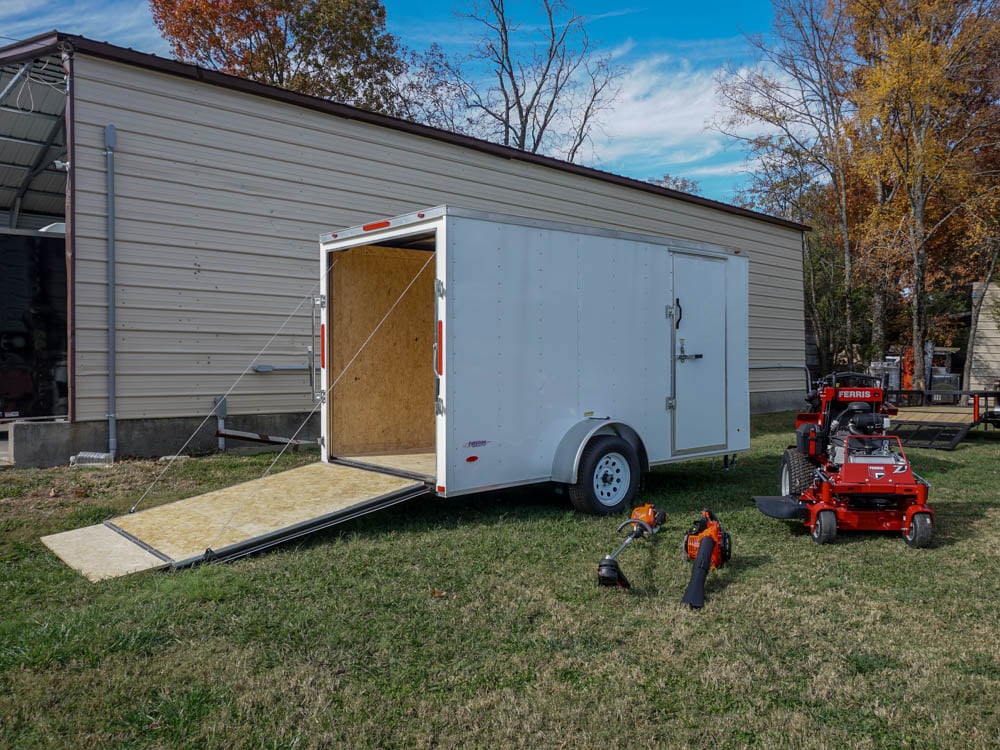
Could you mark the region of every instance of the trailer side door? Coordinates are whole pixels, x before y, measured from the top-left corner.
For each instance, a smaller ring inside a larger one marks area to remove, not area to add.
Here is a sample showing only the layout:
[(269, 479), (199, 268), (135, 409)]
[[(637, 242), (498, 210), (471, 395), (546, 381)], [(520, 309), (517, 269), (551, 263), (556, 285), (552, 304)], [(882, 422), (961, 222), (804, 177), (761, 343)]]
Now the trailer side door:
[(677, 455), (724, 449), (727, 443), (727, 298), (726, 259), (675, 252), (673, 258), (674, 307), (672, 340), (674, 397), (673, 420), (673, 453)]

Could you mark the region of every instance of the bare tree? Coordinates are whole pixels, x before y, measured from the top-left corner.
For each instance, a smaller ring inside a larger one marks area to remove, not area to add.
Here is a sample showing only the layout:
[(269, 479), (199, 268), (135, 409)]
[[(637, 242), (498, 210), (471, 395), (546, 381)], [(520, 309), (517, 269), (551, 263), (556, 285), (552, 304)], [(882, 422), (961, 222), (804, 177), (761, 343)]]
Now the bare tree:
[(504, 0), (487, 0), (486, 6), (475, 6), (467, 16), (481, 26), (483, 32), (472, 53), (462, 58), (449, 59), (436, 46), (411, 63), (412, 78), (407, 94), (410, 118), (530, 152), (561, 156), (572, 162), (578, 158), (602, 112), (610, 107), (617, 96), (620, 72), (608, 55), (598, 55), (587, 34), (583, 17), (573, 12), (562, 0), (540, 0), (541, 24), (528, 28), (509, 16)]
[[(760, 61), (754, 68), (731, 68), (718, 78), (718, 92), (728, 108), (728, 115), (715, 125), (719, 131), (746, 142), (752, 155), (762, 161), (764, 179), (791, 171), (797, 179), (790, 183), (806, 189), (814, 178), (832, 183), (841, 238), (844, 334), (849, 366), (853, 367), (854, 311), (852, 301), (852, 241), (848, 218), (847, 170), (851, 158), (847, 124), (853, 114), (846, 91), (850, 83), (849, 25), (838, 4), (820, 0), (773, 0), (775, 19), (772, 40), (752, 36), (749, 40)], [(744, 126), (763, 126), (764, 133), (747, 135)]]
[(652, 184), (690, 194), (700, 195), (702, 193), (700, 185), (698, 181), (687, 177), (674, 176), (666, 172), (662, 177), (649, 180)]

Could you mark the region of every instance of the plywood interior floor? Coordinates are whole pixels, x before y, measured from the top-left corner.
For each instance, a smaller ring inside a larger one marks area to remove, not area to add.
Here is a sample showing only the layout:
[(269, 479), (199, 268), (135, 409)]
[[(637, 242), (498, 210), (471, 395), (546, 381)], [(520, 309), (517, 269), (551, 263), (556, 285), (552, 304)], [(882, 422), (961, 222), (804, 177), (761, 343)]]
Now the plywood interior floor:
[(374, 455), (344, 456), (344, 460), (392, 470), (403, 471), (431, 479), (436, 476), (436, 454), (432, 452), (416, 452), (412, 453), (401, 453), (385, 455)]

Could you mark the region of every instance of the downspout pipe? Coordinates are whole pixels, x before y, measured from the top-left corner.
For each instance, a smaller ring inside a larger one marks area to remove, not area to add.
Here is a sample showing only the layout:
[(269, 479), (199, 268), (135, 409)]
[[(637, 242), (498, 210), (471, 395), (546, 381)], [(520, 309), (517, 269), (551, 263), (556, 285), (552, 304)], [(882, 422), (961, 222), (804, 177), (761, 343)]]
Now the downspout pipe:
[(107, 348), (108, 448), (112, 463), (115, 459), (117, 452), (116, 397), (116, 272), (115, 235), (116, 213), (115, 170), (115, 151), (117, 143), (116, 127), (110, 124), (105, 127), (105, 145), (107, 188)]

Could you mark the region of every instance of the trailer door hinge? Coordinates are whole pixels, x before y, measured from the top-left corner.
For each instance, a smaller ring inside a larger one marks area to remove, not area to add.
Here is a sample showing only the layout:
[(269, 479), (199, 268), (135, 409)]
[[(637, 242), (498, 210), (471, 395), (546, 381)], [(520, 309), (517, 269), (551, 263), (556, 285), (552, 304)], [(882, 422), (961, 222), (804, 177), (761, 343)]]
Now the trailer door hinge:
[(667, 411), (672, 410), (676, 408), (676, 398), (672, 397), (667, 397), (665, 407)]
[(445, 414), (445, 406), (443, 401), (440, 397), (435, 400), (435, 414), (439, 416)]
[(665, 308), (665, 315), (666, 319), (672, 320), (674, 318), (675, 310), (673, 305), (667, 305)]
[(314, 394), (314, 400), (322, 403), (326, 403), (326, 391), (315, 391)]
[(327, 301), (326, 299), (326, 295), (319, 295), (313, 298), (314, 304), (322, 309), (325, 309)]
[(439, 279), (435, 279), (435, 293), (437, 297), (442, 298), (445, 296), (445, 287), (443, 282)]

